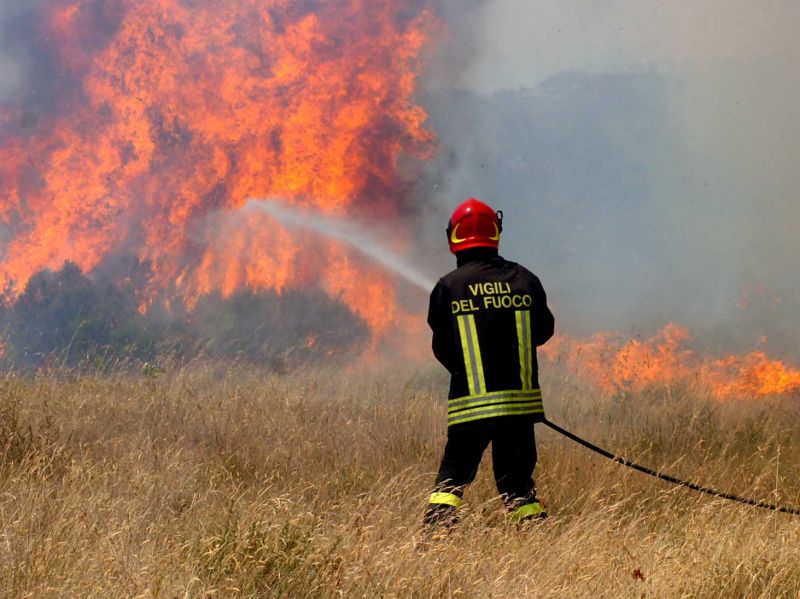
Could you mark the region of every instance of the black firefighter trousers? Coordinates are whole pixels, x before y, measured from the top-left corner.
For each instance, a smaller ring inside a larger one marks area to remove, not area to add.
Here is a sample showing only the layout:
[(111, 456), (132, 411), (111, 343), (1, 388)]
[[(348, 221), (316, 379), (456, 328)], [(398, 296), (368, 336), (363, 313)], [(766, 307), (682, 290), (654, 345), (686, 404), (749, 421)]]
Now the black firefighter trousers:
[(504, 417), (487, 421), (476, 426), (449, 429), (447, 441), (428, 509), (425, 516), (425, 523), (434, 525), (453, 521), (456, 509), (460, 507), (465, 487), (474, 481), (483, 453), (491, 442), (494, 477), (498, 491), (515, 519), (522, 519), (544, 515), (537, 499), (535, 486), (532, 476), (537, 460), (534, 425), (531, 419), (522, 417)]

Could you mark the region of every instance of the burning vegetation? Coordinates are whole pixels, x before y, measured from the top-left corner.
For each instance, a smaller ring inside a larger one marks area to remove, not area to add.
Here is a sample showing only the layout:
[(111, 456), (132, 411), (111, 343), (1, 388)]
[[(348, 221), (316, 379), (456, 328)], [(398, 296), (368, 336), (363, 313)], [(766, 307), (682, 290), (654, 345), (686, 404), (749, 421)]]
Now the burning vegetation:
[(557, 336), (540, 350), (550, 364), (559, 365), (607, 393), (640, 392), (653, 387), (671, 387), (692, 382), (718, 400), (739, 400), (762, 396), (793, 394), (800, 394), (800, 370), (776, 360), (770, 360), (764, 351), (758, 350), (742, 355), (728, 355), (722, 358), (698, 353), (690, 347), (692, 336), (687, 328), (669, 323), (648, 339), (629, 339), (617, 333), (599, 332), (584, 340), (565, 335)]
[[(257, 329), (278, 349), (290, 347), (287, 328), (309, 303), (332, 317), (336, 333), (311, 314), (295, 333), (301, 338), (348, 340), (364, 338), (364, 322), (375, 337), (414, 318), (398, 305), (392, 278), (354, 256), (342, 244), (322, 238), (298, 237), (264, 213), (236, 214), (235, 227), (224, 219), (254, 197), (271, 197), (333, 215), (356, 209), (373, 218), (393, 219), (410, 200), (411, 184), (399, 175), (398, 162), (403, 156), (424, 157), (431, 151), (432, 135), (424, 127), (426, 112), (413, 100), (422, 53), (436, 21), (431, 11), (391, 0), (340, 2), (297, 2), (238, 0), (231, 2), (181, 2), (173, 0), (45, 0), (24, 12), (27, 28), (36, 34), (37, 61), (51, 79), (41, 84), (49, 97), (29, 107), (0, 106), (0, 283), (6, 292), (9, 339), (17, 357), (67, 348), (75, 326), (81, 325), (77, 336), (100, 346), (126, 342), (149, 346), (154, 329), (164, 342), (164, 312), (211, 342), (210, 306), (222, 309), (213, 319), (230, 320), (244, 304), (257, 311), (228, 324), (249, 339)], [(43, 324), (26, 316), (62, 299), (74, 309), (49, 332), (31, 332)], [(313, 348), (324, 355), (335, 343), (314, 343)], [(272, 317), (276, 311), (288, 313), (283, 325)], [(262, 326), (245, 330), (252, 319), (260, 319)], [(247, 354), (254, 346), (246, 341), (238, 349)], [(81, 272), (103, 282), (94, 286)]]
[(43, 367), (76, 367), (106, 370), (128, 365), (163, 363), (173, 360), (183, 363), (195, 357), (241, 361), (259, 364), (275, 372), (298, 366), (351, 358), (360, 352), (368, 338), (368, 328), (343, 303), (333, 301), (320, 292), (285, 292), (240, 290), (225, 299), (219, 292), (204, 295), (191, 310), (174, 308), (169, 311), (153, 308), (144, 313), (139, 311), (134, 287), (84, 275), (76, 264), (68, 263), (57, 272), (46, 270), (34, 274), (20, 297), (8, 302), (0, 317), (5, 335), (2, 359), (5, 365), (23, 369)]

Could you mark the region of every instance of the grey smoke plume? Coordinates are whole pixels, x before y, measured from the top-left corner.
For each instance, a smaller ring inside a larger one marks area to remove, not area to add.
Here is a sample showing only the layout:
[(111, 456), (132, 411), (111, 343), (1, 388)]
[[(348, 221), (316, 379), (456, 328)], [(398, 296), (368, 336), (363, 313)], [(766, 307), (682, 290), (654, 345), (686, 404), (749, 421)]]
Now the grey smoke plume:
[(19, 10), (14, 3), (7, 0), (0, 0), (0, 38), (0, 103), (10, 102), (14, 96), (22, 87), (23, 71), (22, 59), (15, 51), (13, 44), (9, 43), (9, 37), (6, 33), (12, 20)]
[(477, 195), (505, 210), (508, 221), (501, 251), (525, 263), (541, 275), (563, 325), (588, 332), (599, 329), (643, 330), (671, 321), (692, 325), (696, 334), (747, 344), (765, 334), (784, 350), (800, 339), (800, 281), (795, 264), (800, 251), (800, 168), (800, 44), (796, 43), (796, 25), (800, 20), (800, 3), (787, 1), (699, 0), (695, 2), (560, 0), (494, 0), (463, 15), (452, 30), (468, 32), (475, 53), (456, 84), (431, 83), (428, 101), (441, 141), (441, 156), (430, 176), (440, 212), (445, 213), (466, 197)]
[(58, 77), (53, 67), (51, 49), (41, 42), (42, 33), (37, 18), (37, 12), (43, 0), (0, 0), (0, 104), (25, 109), (27, 117), (23, 120), (28, 122), (35, 118), (38, 111), (52, 111), (59, 101), (51, 96)]

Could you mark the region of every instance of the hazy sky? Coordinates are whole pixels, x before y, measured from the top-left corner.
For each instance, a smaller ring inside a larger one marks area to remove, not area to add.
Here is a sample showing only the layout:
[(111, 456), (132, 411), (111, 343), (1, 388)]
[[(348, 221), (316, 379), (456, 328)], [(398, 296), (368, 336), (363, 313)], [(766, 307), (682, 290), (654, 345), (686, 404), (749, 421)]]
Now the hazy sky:
[(603, 72), (625, 69), (658, 68), (681, 74), (715, 71), (747, 70), (754, 61), (778, 59), (787, 70), (797, 66), (796, 26), (800, 19), (800, 4), (792, 0), (673, 0), (669, 2), (650, 0), (567, 0), (551, 1), (495, 0), (484, 5), (481, 16), (486, 43), (481, 45), (482, 53), (472, 65), (473, 80), (486, 89), (535, 85), (556, 72), (567, 70)]

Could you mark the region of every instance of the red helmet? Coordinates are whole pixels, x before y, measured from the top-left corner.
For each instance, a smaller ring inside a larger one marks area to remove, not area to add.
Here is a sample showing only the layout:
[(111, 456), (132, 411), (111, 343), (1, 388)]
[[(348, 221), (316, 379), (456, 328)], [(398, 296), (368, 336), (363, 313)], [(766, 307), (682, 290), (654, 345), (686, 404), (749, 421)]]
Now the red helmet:
[(498, 248), (500, 235), (502, 231), (502, 211), (495, 211), (486, 204), (475, 198), (471, 198), (458, 206), (453, 213), (448, 224), (447, 233), (451, 252), (455, 254), (460, 251), (477, 247), (483, 247)]

